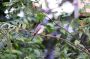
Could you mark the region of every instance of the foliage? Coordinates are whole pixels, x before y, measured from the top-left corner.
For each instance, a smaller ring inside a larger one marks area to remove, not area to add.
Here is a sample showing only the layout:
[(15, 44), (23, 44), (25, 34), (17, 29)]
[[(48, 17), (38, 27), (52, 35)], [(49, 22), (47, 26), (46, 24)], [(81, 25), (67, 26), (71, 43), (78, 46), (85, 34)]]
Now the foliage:
[[(11, 2), (6, 2), (3, 4), (7, 7), (6, 10), (8, 11), (7, 16), (12, 19), (11, 21), (3, 22), (0, 23), (0, 59), (43, 59), (44, 55), (44, 48), (45, 48), (42, 44), (42, 37), (44, 37), (45, 32), (40, 35), (36, 35), (33, 39), (32, 33), (34, 32), (32, 32), (35, 28), (35, 27), (38, 23), (42, 21), (42, 20), (45, 15), (39, 11), (36, 10), (31, 7), (31, 1), (29, 0), (11, 0)], [(89, 58), (90, 47), (89, 49), (90, 41), (90, 18), (87, 18), (82, 20), (76, 19), (78, 20), (72, 20), (70, 24), (70, 25), (74, 27), (76, 31), (75, 33), (70, 33), (61, 27), (60, 31), (60, 35), (58, 36), (62, 36), (61, 37), (57, 39), (57, 43), (55, 49), (55, 58), (58, 59), (89, 59), (90, 57)], [(50, 31), (48, 32), (51, 33), (53, 31), (55, 31), (54, 27), (55, 23), (52, 22), (50, 23), (46, 26), (46, 30)], [(87, 40), (86, 38), (82, 38), (83, 33), (87, 35)], [(60, 21), (59, 19), (58, 21)], [(55, 22), (57, 22), (56, 20)], [(83, 39), (80, 39), (81, 38)]]

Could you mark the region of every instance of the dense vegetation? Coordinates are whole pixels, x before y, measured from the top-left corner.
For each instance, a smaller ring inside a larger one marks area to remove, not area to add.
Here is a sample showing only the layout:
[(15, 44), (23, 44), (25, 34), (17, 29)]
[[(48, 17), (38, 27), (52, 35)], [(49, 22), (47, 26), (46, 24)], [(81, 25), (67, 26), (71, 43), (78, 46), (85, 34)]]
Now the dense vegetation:
[[(4, 2), (3, 5), (5, 9), (2, 10), (6, 10), (5, 12), (7, 16), (7, 18), (8, 18), (6, 22), (0, 22), (0, 59), (43, 59), (44, 55), (44, 48), (45, 48), (42, 43), (42, 37), (47, 37), (48, 40), (52, 36), (49, 34), (46, 35), (44, 31), (41, 35), (32, 36), (33, 32), (33, 31), (38, 23), (40, 23), (45, 15), (41, 12), (36, 10), (37, 9), (33, 9), (31, 5), (31, 1), (29, 0), (12, 0), (9, 2)], [(55, 53), (55, 59), (90, 59), (90, 29), (90, 18), (88, 17), (89, 18), (85, 18), (81, 20), (79, 19), (74, 19), (72, 18), (70, 25), (71, 26), (75, 29), (75, 32), (74, 33), (70, 33), (61, 26), (59, 24), (60, 30), (60, 34), (58, 36), (54, 37), (52, 37), (56, 39), (55, 44), (56, 42)], [(55, 27), (54, 26), (57, 21), (57, 20), (53, 20), (55, 21), (54, 22), (50, 22), (46, 27), (46, 29), (50, 34), (53, 31), (55, 31)], [(63, 16), (58, 19), (58, 21), (62, 24), (67, 22), (65, 22), (65, 17)], [(3, 19), (1, 18), (0, 18), (1, 21)], [(5, 19), (4, 17), (3, 21)]]

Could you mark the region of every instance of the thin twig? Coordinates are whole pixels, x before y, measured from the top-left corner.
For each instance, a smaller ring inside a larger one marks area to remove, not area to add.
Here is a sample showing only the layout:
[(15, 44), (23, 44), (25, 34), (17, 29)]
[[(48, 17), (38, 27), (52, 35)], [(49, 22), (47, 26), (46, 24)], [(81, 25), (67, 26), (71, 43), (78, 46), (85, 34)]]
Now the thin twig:
[(72, 47), (74, 48), (75, 46), (76, 49), (80, 49), (79, 50), (84, 52), (90, 56), (90, 54), (86, 48), (83, 48), (79, 46), (77, 46), (72, 43), (66, 39), (65, 39), (58, 37), (50, 35), (39, 34), (41, 35), (39, 36), (45, 36), (55, 38), (61, 40), (62, 40)]
[[(49, 37), (55, 38), (61, 40), (62, 40), (72, 47), (77, 49), (83, 52), (84, 52), (90, 56), (90, 54), (86, 48), (81, 47), (78, 45), (79, 46), (75, 45), (66, 39), (60, 38), (62, 37), (53, 36), (49, 34), (50, 35), (39, 34), (40, 36)], [(34, 32), (29, 32), (32, 33)]]

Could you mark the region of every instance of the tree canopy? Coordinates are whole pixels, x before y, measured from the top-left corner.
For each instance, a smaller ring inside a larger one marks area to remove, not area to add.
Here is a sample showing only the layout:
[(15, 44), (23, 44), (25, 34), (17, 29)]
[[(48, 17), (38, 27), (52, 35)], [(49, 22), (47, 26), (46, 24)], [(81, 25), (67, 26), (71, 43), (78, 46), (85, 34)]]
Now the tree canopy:
[[(42, 34), (34, 36), (32, 35), (35, 28), (42, 20), (45, 16), (45, 14), (41, 12), (36, 9), (32, 8), (32, 4), (30, 0), (11, 0), (8, 2), (3, 2), (1, 7), (0, 5), (0, 8), (4, 8), (2, 10), (4, 11), (6, 15), (7, 21), (1, 22), (0, 23), (0, 59), (43, 59), (45, 55), (44, 56), (44, 52), (43, 52), (45, 47), (42, 44), (42, 39), (43, 37), (47, 37), (47, 39), (51, 37), (55, 38), (58, 41), (54, 42), (56, 43), (55, 52), (55, 59), (90, 59), (90, 17), (79, 19), (79, 18), (77, 19), (73, 19), (75, 18), (71, 17), (72, 19), (70, 23), (70, 27), (71, 25), (75, 30), (75, 32), (71, 33), (69, 32), (61, 26), (59, 24), (60, 30), (59, 28), (60, 33), (59, 35), (54, 37), (49, 34), (46, 35), (45, 32), (45, 30)], [(47, 31), (50, 33), (54, 31), (55, 31), (56, 26), (55, 28), (54, 24), (55, 26), (59, 21), (62, 25), (67, 22), (65, 22), (65, 17), (61, 15), (59, 20), (54, 20), (54, 22), (51, 22), (49, 23), (45, 26)], [(2, 18), (0, 18), (1, 21)], [(3, 19), (4, 21), (5, 19), (5, 18)], [(81, 13), (81, 10), (80, 11)]]

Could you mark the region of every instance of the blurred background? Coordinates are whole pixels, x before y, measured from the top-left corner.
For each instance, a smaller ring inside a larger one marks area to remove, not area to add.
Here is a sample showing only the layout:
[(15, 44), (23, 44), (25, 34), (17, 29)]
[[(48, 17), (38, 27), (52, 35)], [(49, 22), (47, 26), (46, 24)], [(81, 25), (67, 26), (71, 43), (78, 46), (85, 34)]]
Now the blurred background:
[[(29, 0), (0, 0), (0, 59), (44, 59), (45, 55), (44, 50), (45, 48), (43, 44), (42, 43), (43, 37), (50, 40), (51, 41), (49, 38), (51, 37), (49, 33), (49, 35), (47, 34), (46, 36), (45, 30), (41, 35), (37, 35), (33, 37), (32, 33), (34, 32), (32, 32), (38, 24), (42, 21), (45, 16), (45, 14), (32, 7), (32, 2)], [(60, 36), (59, 39), (58, 37), (54, 43), (56, 43), (55, 52), (55, 59), (90, 59), (90, 0), (77, 0), (74, 5), (76, 6), (75, 10), (74, 11), (74, 15), (71, 16), (71, 20), (70, 25), (71, 26), (74, 28), (75, 32), (71, 33), (70, 33), (61, 27), (59, 30), (60, 32), (57, 37)], [(53, 31), (55, 31), (55, 24), (52, 22), (51, 22), (46, 26), (46, 30), (50, 33)], [(60, 24), (64, 24), (66, 20), (65, 20), (66, 18), (62, 16), (60, 16), (60, 19), (58, 21), (56, 20), (53, 21), (57, 23), (60, 22)], [(32, 41), (32, 37), (33, 39)]]

